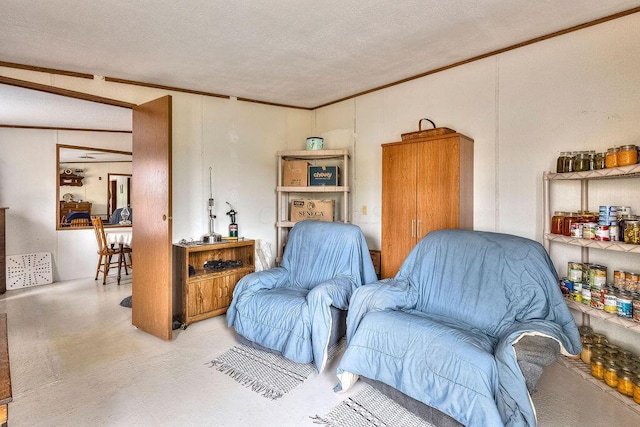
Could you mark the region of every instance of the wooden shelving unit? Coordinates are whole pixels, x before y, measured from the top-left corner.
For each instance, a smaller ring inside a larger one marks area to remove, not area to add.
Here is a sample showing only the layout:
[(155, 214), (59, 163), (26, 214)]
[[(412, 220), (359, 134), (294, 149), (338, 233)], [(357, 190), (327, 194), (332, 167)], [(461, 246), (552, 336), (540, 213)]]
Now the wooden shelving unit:
[[(332, 195), (337, 196), (342, 209), (335, 211), (336, 221), (343, 222), (350, 222), (349, 181), (349, 152), (345, 148), (337, 150), (293, 150), (277, 152), (277, 159), (278, 177), (276, 190), (277, 196), (276, 210), (277, 214), (276, 224), (277, 232), (277, 245), (276, 261), (277, 265), (281, 262), (288, 230), (294, 226), (295, 222), (290, 221), (289, 215), (290, 209), (290, 200), (295, 196), (312, 196), (316, 194)], [(328, 160), (338, 163), (340, 168), (342, 185), (336, 186), (283, 186), (283, 166), (285, 160), (307, 160), (312, 163), (321, 163)]]
[[(174, 298), (174, 316), (178, 316), (185, 325), (225, 313), (231, 302), (235, 286), (240, 279), (255, 270), (254, 261), (255, 240), (244, 240), (244, 241), (189, 245), (173, 244), (173, 285), (176, 290)], [(243, 266), (221, 270), (206, 270), (203, 265), (208, 261), (241, 261)], [(189, 275), (190, 265), (195, 272)]]

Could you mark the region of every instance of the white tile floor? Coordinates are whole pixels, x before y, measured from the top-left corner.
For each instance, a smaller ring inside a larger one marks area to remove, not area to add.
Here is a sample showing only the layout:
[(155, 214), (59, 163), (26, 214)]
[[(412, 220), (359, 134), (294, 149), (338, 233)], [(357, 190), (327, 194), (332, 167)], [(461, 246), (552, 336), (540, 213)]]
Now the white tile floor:
[[(7, 312), (13, 399), (9, 406), (9, 423), (10, 427), (64, 426), (315, 426), (309, 416), (325, 414), (347, 396), (332, 393), (335, 382), (332, 365), (321, 375), (314, 374), (304, 383), (279, 400), (271, 401), (240, 386), (231, 379), (209, 367), (207, 362), (236, 344), (235, 334), (226, 327), (225, 317), (221, 316), (192, 324), (185, 331), (175, 331), (173, 341), (166, 342), (138, 330), (131, 325), (131, 310), (120, 306), (119, 302), (131, 293), (131, 284), (126, 282), (119, 287), (111, 281), (105, 286), (88, 279), (10, 291), (0, 297), (0, 312)], [(640, 415), (559, 364), (554, 364), (546, 371), (533, 398), (537, 408), (540, 426), (564, 426), (640, 425)]]

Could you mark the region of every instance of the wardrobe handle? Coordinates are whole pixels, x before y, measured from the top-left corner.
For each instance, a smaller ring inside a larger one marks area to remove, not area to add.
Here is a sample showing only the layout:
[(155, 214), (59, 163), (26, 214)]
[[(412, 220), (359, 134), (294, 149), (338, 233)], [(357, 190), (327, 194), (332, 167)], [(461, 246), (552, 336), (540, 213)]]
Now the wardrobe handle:
[(415, 238), (415, 219), (412, 219), (411, 222), (411, 237), (414, 238)]

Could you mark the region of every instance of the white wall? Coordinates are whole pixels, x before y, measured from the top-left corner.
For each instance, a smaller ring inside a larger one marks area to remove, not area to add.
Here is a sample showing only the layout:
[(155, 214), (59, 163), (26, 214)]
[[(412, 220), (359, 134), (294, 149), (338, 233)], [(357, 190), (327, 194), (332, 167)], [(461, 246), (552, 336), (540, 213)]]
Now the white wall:
[[(353, 220), (365, 230), (370, 247), (380, 248), (381, 144), (400, 140), (401, 134), (417, 130), (419, 118), (431, 118), (439, 126), (452, 128), (474, 139), (474, 229), (510, 233), (542, 241), (543, 225), (542, 190), (542, 172), (555, 169), (555, 163), (560, 151), (603, 150), (615, 145), (640, 143), (640, 13), (630, 16), (532, 45), (330, 106), (315, 111), (313, 133), (330, 136), (340, 130), (354, 133), (355, 171)], [(640, 215), (640, 186), (636, 179), (590, 183), (589, 209), (597, 212), (599, 204), (626, 205)], [(592, 250), (589, 260), (608, 266), (610, 282), (614, 269), (640, 271), (640, 256)], [(552, 187), (552, 205), (557, 210), (578, 210), (580, 206), (580, 182), (561, 182)], [(581, 259), (580, 248), (553, 244), (550, 252), (560, 276), (566, 275), (567, 261)], [(637, 342), (637, 336), (594, 319), (594, 327), (607, 332), (618, 343)], [(368, 215), (363, 215), (362, 206), (367, 206)]]
[[(228, 201), (238, 213), (239, 235), (275, 244), (275, 220), (276, 150), (303, 149), (311, 127), (311, 112), (306, 110), (276, 107), (247, 102), (180, 93), (170, 93), (173, 98), (173, 241), (199, 239), (208, 231), (209, 168), (212, 168), (213, 193), (216, 209), (215, 232), (228, 236)], [(54, 265), (54, 281), (94, 276), (97, 260), (95, 238), (91, 230), (55, 230), (55, 182), (56, 166), (55, 143), (131, 151), (131, 134), (17, 129), (0, 128), (0, 206), (7, 206), (7, 255), (51, 251)], [(98, 79), (91, 80), (54, 76), (43, 78), (42, 74), (0, 67), (0, 75), (52, 84), (70, 89), (135, 103), (141, 103), (166, 95), (166, 91), (104, 82)]]

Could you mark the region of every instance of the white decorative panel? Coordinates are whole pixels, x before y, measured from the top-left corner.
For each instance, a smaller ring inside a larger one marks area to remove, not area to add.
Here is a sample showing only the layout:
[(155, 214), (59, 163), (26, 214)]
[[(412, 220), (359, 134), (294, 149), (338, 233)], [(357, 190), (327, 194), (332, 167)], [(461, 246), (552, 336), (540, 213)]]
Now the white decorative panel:
[(51, 253), (47, 252), (37, 253), (7, 256), (6, 259), (7, 266), (6, 267), (7, 289), (9, 290), (38, 285), (49, 284), (53, 282), (52, 277)]

